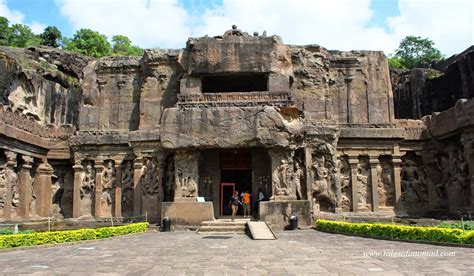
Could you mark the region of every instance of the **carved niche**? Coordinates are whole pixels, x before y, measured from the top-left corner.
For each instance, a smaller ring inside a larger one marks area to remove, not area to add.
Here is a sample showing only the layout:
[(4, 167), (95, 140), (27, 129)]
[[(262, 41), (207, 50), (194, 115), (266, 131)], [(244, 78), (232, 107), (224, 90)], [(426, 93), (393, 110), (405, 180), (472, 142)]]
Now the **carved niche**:
[(81, 217), (88, 217), (92, 216), (92, 207), (94, 203), (95, 179), (96, 176), (92, 161), (88, 160), (83, 162), (84, 171), (84, 175), (79, 189), (80, 191), (81, 205), (80, 203), (81, 213)]
[(358, 209), (361, 211), (371, 211), (371, 203), (372, 195), (370, 183), (370, 165), (368, 156), (359, 156), (359, 161), (357, 167), (357, 173), (356, 177), (357, 181), (358, 201)]
[(115, 174), (114, 161), (108, 159), (105, 163), (105, 167), (103, 171), (101, 176), (102, 180), (101, 182), (102, 186), (102, 191), (100, 201), (101, 208), (100, 211), (102, 216), (111, 216), (112, 214), (113, 195), (113, 191), (115, 179)]
[(319, 209), (322, 211), (333, 211), (340, 205), (341, 189), (340, 183), (336, 176), (337, 167), (333, 158), (324, 152), (318, 151), (312, 153), (312, 164), (311, 168), (312, 172), (312, 193), (316, 203), (319, 204)]
[[(272, 182), (273, 192), (272, 198), (275, 199), (279, 197), (287, 199), (297, 199), (296, 190), (296, 174), (295, 170), (296, 168), (294, 156), (294, 151), (280, 150), (271, 150), (269, 152), (272, 162)], [(301, 169), (298, 173), (300, 178), (303, 173)], [(301, 186), (301, 179), (298, 179), (299, 185)], [(301, 187), (300, 188), (300, 194), (301, 192)]]
[(393, 181), (393, 167), (390, 156), (380, 156), (379, 161), (376, 167), (377, 175), (377, 188), (379, 200), (379, 206), (384, 206), (386, 207), (395, 205), (394, 189), (395, 187)]
[(52, 203), (51, 216), (59, 219), (72, 216), (72, 207), (73, 193), (72, 186), (72, 175), (70, 169), (62, 166), (54, 167), (54, 172), (52, 184), (52, 188), (51, 199)]
[(351, 175), (351, 168), (348, 160), (348, 156), (341, 156), (338, 161), (338, 168), (339, 180), (341, 184), (341, 203), (340, 205), (343, 211), (350, 211), (352, 206), (352, 198)]
[(122, 165), (122, 212), (123, 216), (133, 216), (133, 209), (134, 191), (133, 184), (133, 170), (132, 161), (126, 159)]
[(418, 212), (426, 208), (428, 203), (428, 191), (427, 187), (425, 171), (420, 169), (424, 166), (419, 158), (413, 154), (407, 154), (401, 159), (403, 160), (401, 174), (401, 184), (402, 192), (401, 199), (407, 211), (412, 212)]
[(198, 152), (177, 151), (175, 155), (174, 161), (175, 163), (174, 167), (175, 171), (175, 179), (174, 200), (179, 199), (195, 197), (197, 196), (198, 170)]

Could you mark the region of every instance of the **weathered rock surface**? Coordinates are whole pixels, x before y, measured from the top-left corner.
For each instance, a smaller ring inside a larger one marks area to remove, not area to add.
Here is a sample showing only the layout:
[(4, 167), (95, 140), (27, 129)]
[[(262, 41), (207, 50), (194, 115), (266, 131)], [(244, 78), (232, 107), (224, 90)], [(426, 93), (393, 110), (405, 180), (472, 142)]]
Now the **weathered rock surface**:
[(444, 111), (454, 106), (457, 100), (463, 98), (468, 99), (474, 97), (474, 49), (472, 46), (461, 54), (440, 62), (432, 65), (433, 69), (421, 68), (408, 71), (391, 70), (392, 87), (395, 97), (395, 107), (396, 117), (402, 119), (417, 119), (435, 112), (439, 112)]

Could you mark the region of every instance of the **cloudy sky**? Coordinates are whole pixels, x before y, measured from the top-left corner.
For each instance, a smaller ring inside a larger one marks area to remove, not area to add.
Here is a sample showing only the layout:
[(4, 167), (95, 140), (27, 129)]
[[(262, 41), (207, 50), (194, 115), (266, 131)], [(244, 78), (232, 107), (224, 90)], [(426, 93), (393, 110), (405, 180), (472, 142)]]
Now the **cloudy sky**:
[(36, 32), (41, 32), (44, 27), (50, 25), (56, 26), (69, 38), (80, 28), (89, 28), (100, 32), (110, 37), (117, 34), (129, 36), (135, 44), (145, 48), (183, 48), (188, 37), (208, 35), (220, 35), (233, 24), (250, 33), (267, 31), (267, 35), (274, 34), (281, 35), (286, 44), (318, 44), (330, 49), (348, 50), (355, 49), (382, 50), (387, 54), (393, 53), (402, 38), (408, 35), (416, 35), (432, 39), (445, 56), (449, 56), (462, 51), (474, 43), (474, 0), (0, 0), (0, 16), (4, 16), (14, 23), (28, 24)]

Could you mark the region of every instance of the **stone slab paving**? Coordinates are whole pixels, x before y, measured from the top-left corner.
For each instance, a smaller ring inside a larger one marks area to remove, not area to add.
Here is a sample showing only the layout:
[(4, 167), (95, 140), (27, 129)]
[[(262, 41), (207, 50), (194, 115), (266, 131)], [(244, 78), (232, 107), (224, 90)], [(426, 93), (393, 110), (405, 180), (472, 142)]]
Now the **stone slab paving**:
[[(192, 232), (176, 232), (158, 233), (154, 232), (85, 243), (5, 252), (0, 252), (0, 274), (5, 275), (22, 274), (45, 275), (232, 275), (362, 275), (438, 275), (457, 274), (474, 275), (474, 249), (385, 241), (317, 232), (313, 230), (278, 232), (278, 240), (252, 240), (245, 235), (225, 236), (202, 236)], [(455, 256), (403, 256), (403, 254), (451, 254)]]

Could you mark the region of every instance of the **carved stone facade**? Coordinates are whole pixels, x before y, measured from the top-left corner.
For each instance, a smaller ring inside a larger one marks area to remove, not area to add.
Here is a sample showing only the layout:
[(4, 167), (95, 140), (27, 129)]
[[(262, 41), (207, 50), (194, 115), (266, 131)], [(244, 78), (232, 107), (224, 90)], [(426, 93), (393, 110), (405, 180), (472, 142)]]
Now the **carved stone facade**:
[[(230, 192), (248, 190), (254, 202), (261, 191), (264, 195), (265, 207), (252, 215), (280, 223), (295, 213), (310, 224), (311, 211), (315, 217), (318, 212), (385, 212), (416, 216), (466, 213), (474, 209), (474, 100), (460, 100), (451, 109), (416, 120), (396, 120), (388, 66), (383, 53), (371, 51), (330, 51), (318, 45), (297, 46), (285, 45), (279, 36), (251, 36), (235, 27), (220, 36), (189, 39), (185, 48), (176, 50), (146, 50), (143, 57), (105, 57), (98, 60), (47, 48), (14, 49), (0, 48), (1, 75), (0, 142), (0, 219), (4, 221), (41, 219), (47, 217), (89, 219), (127, 218), (160, 221), (163, 216), (172, 216), (177, 224), (195, 223), (201, 219), (225, 216)], [(29, 59), (31, 68), (19, 66), (23, 59)]]

